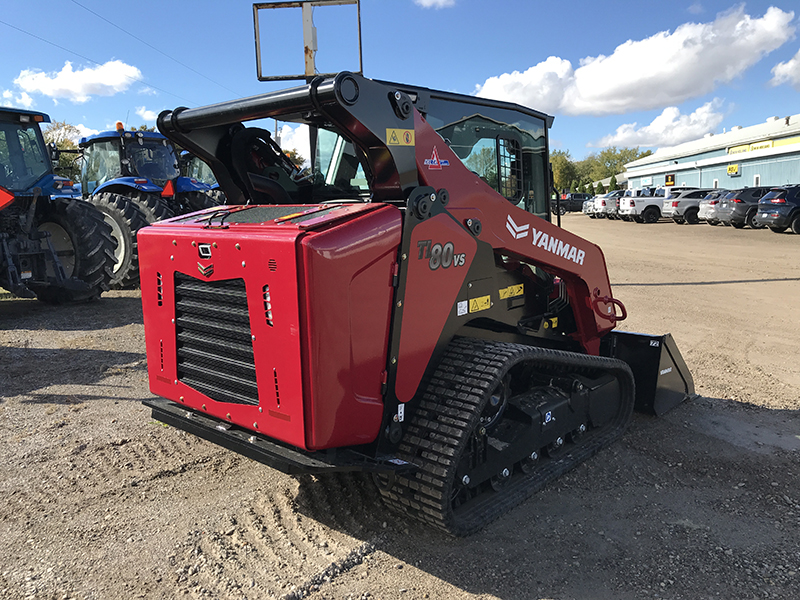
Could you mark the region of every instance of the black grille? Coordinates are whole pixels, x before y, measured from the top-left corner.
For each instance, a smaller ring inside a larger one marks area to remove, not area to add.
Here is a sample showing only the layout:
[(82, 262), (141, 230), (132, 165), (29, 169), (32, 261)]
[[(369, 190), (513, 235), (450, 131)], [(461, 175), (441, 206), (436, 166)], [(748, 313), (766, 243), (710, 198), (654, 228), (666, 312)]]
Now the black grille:
[(175, 273), (175, 302), (177, 342), (177, 368), (180, 381), (216, 401), (258, 405), (258, 392), (245, 284), (243, 278), (211, 282), (199, 280), (180, 273)]

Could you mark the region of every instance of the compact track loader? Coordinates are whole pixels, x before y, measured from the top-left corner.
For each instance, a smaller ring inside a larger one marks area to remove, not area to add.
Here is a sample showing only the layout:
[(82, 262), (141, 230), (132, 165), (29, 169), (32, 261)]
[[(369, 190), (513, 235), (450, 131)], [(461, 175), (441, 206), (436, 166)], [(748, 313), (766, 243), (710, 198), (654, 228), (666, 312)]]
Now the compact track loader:
[[(600, 248), (550, 222), (548, 132), (553, 117), (517, 105), (369, 79), (346, 72), (286, 90), (200, 108), (165, 111), (157, 121), (161, 132), (210, 164), (230, 204), (159, 222), (138, 232), (150, 387), (161, 398), (145, 401), (157, 419), (288, 473), (371, 472), (388, 506), (454, 535), (470, 534), (622, 435), (635, 407), (660, 415), (695, 393), (692, 378), (671, 337), (614, 331), (626, 310), (612, 292)], [(266, 130), (245, 127), (243, 122), (272, 117), (310, 126), (313, 161), (305, 172), (292, 165)]]

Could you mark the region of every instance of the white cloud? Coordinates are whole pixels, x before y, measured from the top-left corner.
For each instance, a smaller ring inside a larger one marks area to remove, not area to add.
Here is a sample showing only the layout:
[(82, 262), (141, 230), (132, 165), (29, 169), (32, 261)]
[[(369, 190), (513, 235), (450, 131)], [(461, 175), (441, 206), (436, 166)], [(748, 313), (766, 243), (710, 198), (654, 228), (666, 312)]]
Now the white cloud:
[(788, 83), (800, 92), (800, 50), (789, 61), (778, 63), (772, 70), (773, 77), (770, 81), (771, 85), (776, 86), (781, 84)]
[(151, 110), (147, 110), (145, 106), (141, 106), (136, 108), (135, 113), (147, 122), (155, 122), (157, 118), (159, 113)]
[(79, 124), (75, 126), (79, 133), (75, 136), (70, 138), (73, 142), (77, 144), (82, 137), (87, 137), (99, 133), (99, 131), (88, 127), (83, 124)]
[(13, 82), (26, 92), (39, 93), (54, 99), (67, 99), (75, 103), (85, 103), (92, 95), (109, 96), (126, 91), (133, 83), (141, 79), (142, 75), (139, 69), (115, 59), (93, 68), (74, 70), (71, 63), (67, 61), (61, 71), (53, 73), (31, 70), (23, 70)]
[(688, 12), (696, 15), (705, 12), (705, 9), (701, 3), (697, 2), (688, 7)]
[(435, 8), (437, 9), (450, 7), (455, 6), (456, 0), (414, 0), (414, 3), (423, 8)]
[(281, 148), (285, 151), (296, 150), (305, 160), (303, 167), (310, 166), (310, 152), (309, 129), (307, 125), (299, 125), (294, 128), (287, 124), (283, 124), (279, 130), (280, 144)]
[(33, 98), (25, 92), (17, 93), (11, 90), (4, 90), (0, 96), (0, 106), (4, 106), (16, 108), (31, 109), (34, 104)]
[(610, 56), (586, 57), (577, 69), (567, 60), (552, 56), (522, 73), (517, 71), (490, 78), (475, 88), (478, 96), (511, 101), (548, 112), (572, 115), (599, 115), (620, 114), (675, 105), (711, 92), (720, 84), (729, 82), (740, 76), (764, 56), (794, 37), (795, 28), (791, 23), (795, 14), (775, 7), (769, 7), (762, 18), (754, 18), (744, 12), (745, 6), (741, 5), (721, 14), (711, 23), (687, 23), (678, 27), (673, 33), (661, 32), (640, 41), (628, 41), (618, 46)]
[(606, 136), (591, 146), (598, 147), (620, 146), (625, 147), (663, 147), (674, 146), (682, 143), (700, 138), (707, 133), (713, 132), (721, 123), (724, 116), (719, 110), (722, 105), (721, 99), (714, 99), (699, 108), (689, 115), (683, 115), (677, 107), (668, 107), (648, 125), (638, 127), (638, 123), (625, 124), (618, 127), (614, 134)]

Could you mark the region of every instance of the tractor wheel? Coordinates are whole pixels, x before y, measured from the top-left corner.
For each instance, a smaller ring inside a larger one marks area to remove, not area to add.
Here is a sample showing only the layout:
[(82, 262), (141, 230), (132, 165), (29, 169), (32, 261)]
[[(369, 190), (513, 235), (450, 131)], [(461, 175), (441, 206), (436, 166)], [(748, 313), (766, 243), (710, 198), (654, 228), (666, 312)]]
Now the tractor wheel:
[(227, 199), (225, 193), (220, 189), (212, 189), (205, 193), (211, 196), (215, 203), (215, 205), (226, 205)]
[(757, 218), (757, 211), (753, 211), (747, 215), (745, 222), (746, 225), (753, 229), (761, 229), (765, 226), (758, 223)]
[(111, 235), (118, 242), (114, 254), (115, 262), (111, 284), (112, 288), (121, 289), (135, 287), (139, 283), (138, 260), (138, 251), (136, 235), (138, 230), (148, 225), (146, 217), (133, 201), (124, 196), (111, 193), (99, 193), (92, 198), (92, 202), (103, 215), (105, 221), (112, 229)]
[(148, 225), (154, 222), (174, 217), (174, 211), (156, 194), (141, 192), (132, 192), (128, 198), (135, 204), (144, 215)]
[(642, 214), (642, 218), (644, 223), (652, 224), (658, 222), (660, 215), (660, 211), (655, 206), (651, 206), (646, 208)]
[[(48, 232), (50, 241), (67, 278), (77, 278), (88, 285), (88, 290), (77, 290), (54, 285), (46, 287), (37, 294), (37, 298), (44, 303), (56, 304), (94, 299), (109, 289), (113, 271), (115, 243), (111, 235), (111, 228), (104, 222), (103, 215), (90, 204), (82, 200), (70, 199), (54, 199), (38, 223), (37, 229), (41, 232)], [(48, 276), (55, 276), (53, 265), (48, 265)], [(47, 242), (44, 238), (41, 243), (46, 246)]]
[(698, 224), (699, 222), (698, 214), (699, 210), (696, 208), (688, 208), (684, 214), (685, 222), (691, 225)]
[(210, 190), (207, 192), (202, 192), (196, 191), (186, 192), (184, 198), (184, 204), (193, 212), (215, 207), (221, 204), (219, 196), (213, 193), (216, 190)]

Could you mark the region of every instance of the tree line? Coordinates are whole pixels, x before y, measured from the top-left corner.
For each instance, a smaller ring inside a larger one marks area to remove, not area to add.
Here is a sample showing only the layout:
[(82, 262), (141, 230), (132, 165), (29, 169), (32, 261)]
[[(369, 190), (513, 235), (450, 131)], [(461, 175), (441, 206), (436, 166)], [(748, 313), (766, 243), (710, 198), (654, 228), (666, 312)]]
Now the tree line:
[[(551, 151), (550, 160), (553, 168), (554, 188), (561, 192), (565, 191), (598, 194), (617, 189), (616, 175), (624, 171), (624, 165), (638, 159), (652, 154), (652, 150), (640, 151), (638, 147), (634, 148), (625, 148), (609, 147), (597, 153), (593, 153), (581, 161), (574, 161), (568, 151), (556, 150)], [(607, 189), (600, 181), (610, 177), (612, 178)], [(594, 182), (600, 182), (595, 188)]]

